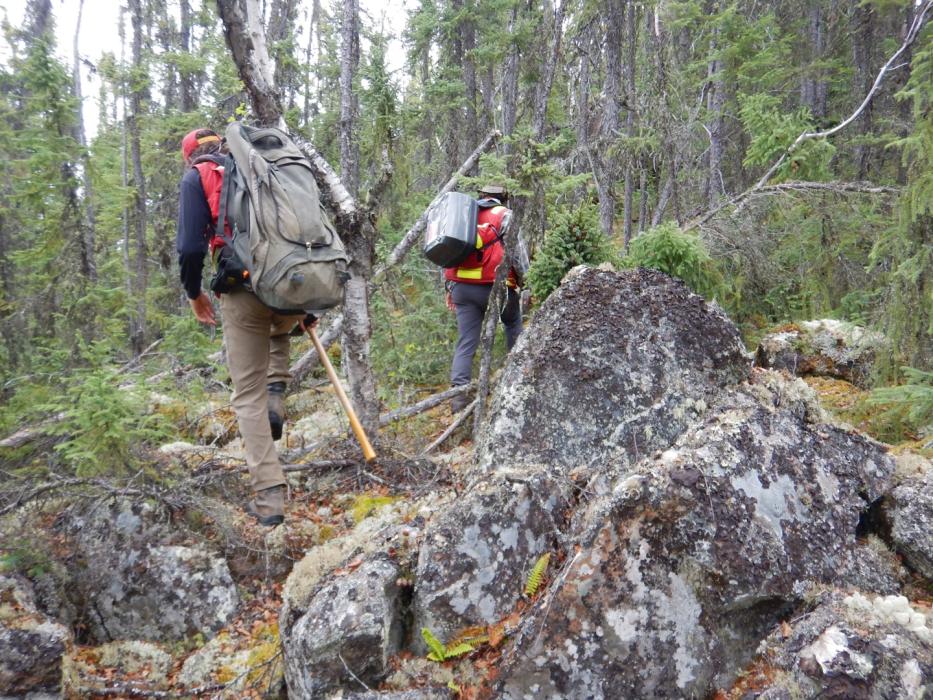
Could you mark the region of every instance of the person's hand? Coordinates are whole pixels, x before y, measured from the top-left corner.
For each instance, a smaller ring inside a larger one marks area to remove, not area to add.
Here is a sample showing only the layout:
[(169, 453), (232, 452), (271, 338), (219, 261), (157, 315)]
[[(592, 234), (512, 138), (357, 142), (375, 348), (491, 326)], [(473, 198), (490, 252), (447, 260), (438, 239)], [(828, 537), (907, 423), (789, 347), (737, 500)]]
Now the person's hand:
[(453, 301), (451, 292), (447, 291), (445, 296), (445, 300), (447, 308), (451, 311), (455, 311), (456, 309), (455, 305)]
[(213, 305), (209, 297), (202, 291), (196, 299), (188, 299), (194, 314), (198, 321), (211, 326), (215, 326), (216, 322)]

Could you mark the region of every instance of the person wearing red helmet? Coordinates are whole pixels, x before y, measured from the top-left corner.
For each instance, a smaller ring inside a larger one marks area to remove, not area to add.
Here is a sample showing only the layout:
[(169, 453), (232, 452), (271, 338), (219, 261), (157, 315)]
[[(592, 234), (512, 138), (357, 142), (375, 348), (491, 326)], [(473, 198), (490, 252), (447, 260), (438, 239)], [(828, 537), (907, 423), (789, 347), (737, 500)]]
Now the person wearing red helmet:
[[(247, 512), (264, 525), (274, 526), (284, 522), (285, 478), (274, 443), (281, 435), (284, 418), (284, 392), (290, 376), (288, 369), (290, 332), (305, 315), (289, 316), (277, 314), (259, 301), (248, 286), (248, 278), (232, 286), (211, 286), (219, 296), (224, 322), (224, 336), (229, 372), (234, 385), (232, 400), (244, 446), (254, 497), (247, 505)], [(182, 155), (187, 169), (181, 181), (176, 245), (179, 258), (180, 277), (193, 312), (198, 321), (211, 326), (217, 325), (212, 300), (202, 288), (202, 275), (205, 255), (209, 252), (219, 268), (232, 264), (223, 238), (216, 233), (225, 156), (220, 136), (211, 129), (201, 128), (190, 132), (181, 140)]]

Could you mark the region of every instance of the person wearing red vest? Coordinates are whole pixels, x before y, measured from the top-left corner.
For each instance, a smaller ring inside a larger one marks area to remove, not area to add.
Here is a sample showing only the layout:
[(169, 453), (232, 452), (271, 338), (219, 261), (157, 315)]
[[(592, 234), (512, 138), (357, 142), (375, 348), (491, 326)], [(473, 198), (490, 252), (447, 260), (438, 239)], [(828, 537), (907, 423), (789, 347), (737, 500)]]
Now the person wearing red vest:
[[(244, 446), (254, 497), (247, 506), (247, 512), (265, 526), (278, 525), (284, 521), (285, 478), (274, 444), (280, 438), (284, 419), (284, 392), (290, 376), (288, 369), (290, 332), (304, 316), (284, 316), (277, 314), (260, 302), (248, 286), (248, 277), (239, 265), (238, 282), (230, 283), (231, 277), (224, 275), (225, 285), (212, 284), (212, 289), (218, 294), (224, 321), (224, 334), (229, 372), (234, 385), (232, 400)], [(221, 138), (211, 129), (192, 130), (182, 141), (182, 153), (187, 169), (181, 181), (176, 242), (182, 283), (197, 321), (213, 326), (217, 325), (212, 301), (202, 288), (202, 275), (205, 256), (209, 251), (220, 267), (235, 259), (225, 255), (223, 238), (216, 234), (224, 161)]]
[[(448, 305), (457, 313), (458, 337), (451, 368), (451, 386), (470, 384), (473, 360), (480, 339), (483, 322), (496, 273), (505, 256), (503, 237), (508, 235), (512, 212), (507, 206), (508, 194), (503, 186), (489, 184), (479, 190), (476, 250), (459, 267), (446, 269), (445, 274), (448, 291)], [(507, 346), (510, 351), (520, 335), (522, 328), (520, 296), (517, 288), (522, 281), (519, 276), (524, 272), (513, 265), (509, 271), (507, 281), (507, 300), (499, 317), (505, 328)], [(466, 393), (452, 399), (451, 408), (455, 413), (462, 410), (472, 401)]]

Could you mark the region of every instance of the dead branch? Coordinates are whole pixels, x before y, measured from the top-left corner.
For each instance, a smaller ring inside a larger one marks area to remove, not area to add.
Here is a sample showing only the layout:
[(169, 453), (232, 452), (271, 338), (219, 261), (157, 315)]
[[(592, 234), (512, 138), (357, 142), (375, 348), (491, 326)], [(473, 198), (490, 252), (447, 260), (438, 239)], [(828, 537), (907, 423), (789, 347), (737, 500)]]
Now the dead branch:
[(426, 225), (428, 211), (443, 195), (455, 188), (460, 178), (473, 168), (478, 161), (480, 156), (488, 150), (502, 134), (495, 130), (489, 133), (485, 139), (474, 151), (438, 192), (436, 196), (388, 256), (383, 264), (375, 270), (372, 281), (373, 285), (378, 285), (384, 278), (388, 270), (397, 265), (403, 260), (422, 234)]
[(456, 396), (466, 393), (472, 388), (472, 384), (468, 384), (449, 388), (449, 389), (430, 396), (414, 404), (383, 414), (379, 419), (380, 428), (394, 421), (416, 415), (428, 410)]
[(0, 448), (18, 448), (23, 446), (36, 439), (43, 434), (47, 428), (60, 422), (66, 418), (65, 412), (61, 412), (37, 425), (24, 428), (0, 441)]
[(707, 212), (700, 218), (689, 224), (685, 225), (685, 230), (702, 226), (710, 219), (725, 208), (738, 205), (744, 206), (744, 202), (754, 197), (763, 196), (768, 196), (793, 192), (809, 192), (818, 191), (847, 194), (897, 195), (900, 191), (898, 187), (882, 186), (867, 182), (825, 182), (794, 181), (758, 187), (753, 187), (731, 198), (715, 208)]
[(424, 457), (438, 447), (458, 428), (462, 425), (473, 412), (477, 404), (477, 399), (474, 399), (457, 417), (451, 425), (436, 439), (421, 452), (419, 456)]
[[(335, 470), (354, 466), (358, 466), (361, 462), (353, 460), (320, 460), (299, 464), (289, 464), (283, 465), (283, 471), (287, 472), (318, 471)], [(240, 471), (247, 471), (245, 468)]]
[(759, 180), (756, 184), (740, 194), (685, 225), (684, 231), (699, 227), (724, 208), (746, 198), (749, 194), (762, 189), (780, 167), (804, 142), (815, 139), (827, 138), (839, 132), (858, 118), (877, 93), (884, 78), (902, 54), (913, 44), (927, 19), (927, 15), (933, 7), (933, 0), (927, 0), (919, 7), (900, 47), (886, 62), (880, 69), (872, 86), (862, 102), (851, 115), (832, 128), (822, 131), (801, 133)]

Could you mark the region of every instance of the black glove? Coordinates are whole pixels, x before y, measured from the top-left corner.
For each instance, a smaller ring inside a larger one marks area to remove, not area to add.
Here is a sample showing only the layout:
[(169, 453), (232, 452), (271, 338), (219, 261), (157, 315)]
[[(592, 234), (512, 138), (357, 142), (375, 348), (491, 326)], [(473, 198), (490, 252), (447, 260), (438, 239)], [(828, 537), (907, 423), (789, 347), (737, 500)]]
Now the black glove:
[(301, 325), (309, 329), (318, 319), (314, 314), (308, 313), (302, 321), (295, 325), (295, 326), (289, 334), (294, 337), (300, 336), (306, 334)]

